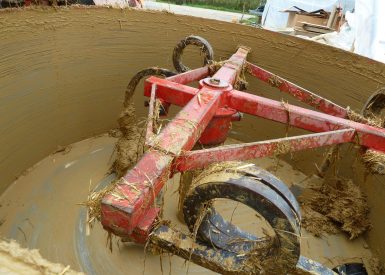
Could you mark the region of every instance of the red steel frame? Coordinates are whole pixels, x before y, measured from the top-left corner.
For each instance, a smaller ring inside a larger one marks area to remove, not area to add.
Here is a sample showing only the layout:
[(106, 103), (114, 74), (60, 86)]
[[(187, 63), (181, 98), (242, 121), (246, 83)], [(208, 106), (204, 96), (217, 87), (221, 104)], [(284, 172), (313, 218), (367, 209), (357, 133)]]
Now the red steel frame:
[[(102, 223), (104, 228), (120, 236), (130, 237), (138, 242), (145, 243), (160, 210), (153, 205), (155, 198), (169, 178), (176, 172), (202, 168), (213, 162), (233, 160), (244, 160), (272, 155), (284, 147), (294, 151), (342, 143), (353, 142), (365, 147), (385, 153), (385, 129), (374, 127), (346, 119), (347, 110), (282, 78), (246, 61), (247, 49), (241, 48), (209, 79), (209, 67), (203, 67), (164, 79), (149, 77), (145, 82), (144, 95), (150, 97), (150, 116), (153, 116), (155, 97), (163, 102), (184, 107), (168, 125), (158, 134), (152, 133), (152, 122), (149, 123), (146, 136), (149, 149), (139, 161), (136, 166), (125, 175), (113, 192), (120, 196), (108, 195), (102, 200)], [(211, 135), (204, 131), (215, 115), (226, 109), (233, 109), (240, 112), (261, 117), (313, 132), (313, 134), (250, 143), (222, 146), (209, 149), (190, 151), (202, 135)], [(287, 104), (233, 89), (232, 85), (244, 66), (256, 77), (314, 107), (323, 113)], [(200, 89), (184, 85), (200, 79)]]

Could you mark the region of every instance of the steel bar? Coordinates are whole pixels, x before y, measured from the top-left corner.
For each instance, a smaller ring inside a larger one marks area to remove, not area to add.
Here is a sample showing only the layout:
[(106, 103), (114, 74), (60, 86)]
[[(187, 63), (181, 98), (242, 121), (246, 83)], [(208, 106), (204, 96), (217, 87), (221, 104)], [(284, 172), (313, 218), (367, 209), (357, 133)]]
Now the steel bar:
[(191, 151), (187, 152), (176, 160), (176, 169), (179, 171), (183, 171), (201, 169), (212, 163), (224, 161), (245, 160), (264, 157), (272, 155), (298, 151), (308, 149), (349, 142), (353, 142), (355, 130), (353, 129), (345, 129), (334, 131), (292, 137), (275, 139), (267, 141), (239, 144), (227, 145), (208, 149)]
[(293, 96), (299, 100), (325, 113), (339, 117), (345, 118), (347, 115), (347, 110), (344, 108), (301, 87), (260, 67), (252, 63), (246, 62), (248, 72), (257, 78), (267, 83), (271, 86), (278, 88), (280, 91), (284, 92)]
[[(250, 274), (250, 271), (243, 271), (245, 258), (244, 256), (224, 250), (220, 250), (210, 247), (205, 244), (197, 242), (189, 236), (166, 225), (162, 225), (155, 228), (150, 238), (150, 244), (160, 247), (173, 254), (181, 257), (220, 274), (234, 274), (243, 275)], [(296, 267), (300, 274), (309, 274), (336, 275), (338, 274), (317, 262), (303, 256), (300, 257)], [(227, 265), (222, 263), (232, 263)]]
[(275, 121), (314, 132), (319, 132), (332, 131), (340, 129), (347, 129), (351, 128), (357, 131), (357, 143), (363, 146), (375, 149), (382, 152), (385, 152), (385, 129), (375, 127), (322, 113), (281, 102), (250, 94), (234, 90), (232, 90), (228, 95), (227, 102), (229, 106), (241, 112)]
[(187, 84), (196, 81), (198, 81), (208, 76), (210, 72), (210, 70), (208, 66), (204, 66), (206, 67), (203, 67), (192, 70), (173, 76), (167, 78), (167, 80), (177, 83), (182, 84)]
[(156, 101), (156, 84), (153, 84), (151, 89), (151, 93), (149, 105), (149, 115), (147, 120), (147, 124), (145, 140), (146, 144), (146, 146), (148, 142), (154, 139), (155, 136), (154, 131), (154, 118), (155, 114), (154, 112)]
[(168, 79), (163, 79), (155, 77), (149, 77), (144, 84), (144, 95), (150, 98), (151, 94), (151, 88), (153, 84), (157, 85), (156, 93), (158, 98), (160, 98), (169, 103), (179, 106), (184, 106), (198, 93), (199, 89), (187, 86), (177, 83), (166, 80)]
[(149, 151), (139, 161), (133, 169), (129, 170), (127, 174), (121, 179), (112, 192), (107, 195), (103, 198), (101, 207), (102, 213), (102, 217), (101, 221), (104, 228), (118, 236), (129, 237), (147, 211), (148, 206), (153, 205), (154, 199), (161, 189), (169, 177), (169, 167), (173, 159), (173, 157), (159, 151)]
[(240, 47), (235, 54), (233, 54), (229, 60), (225, 62), (225, 63), (213, 76), (213, 78), (225, 80), (230, 84), (234, 84), (245, 62), (246, 57), (249, 51), (249, 49)]

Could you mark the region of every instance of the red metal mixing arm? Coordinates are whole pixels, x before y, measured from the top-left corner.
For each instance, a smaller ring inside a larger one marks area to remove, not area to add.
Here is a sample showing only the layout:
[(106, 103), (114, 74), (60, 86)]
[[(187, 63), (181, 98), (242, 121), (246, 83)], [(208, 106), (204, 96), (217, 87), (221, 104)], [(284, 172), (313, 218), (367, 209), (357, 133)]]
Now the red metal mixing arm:
[[(177, 170), (183, 171), (196, 168), (201, 168), (212, 162), (231, 160), (243, 160), (272, 154), (284, 145), (292, 150), (299, 150), (349, 142), (353, 142), (385, 153), (385, 129), (374, 127), (342, 118), (346, 115), (346, 110), (281, 78), (275, 77), (278, 88), (293, 95), (328, 114), (318, 112), (239, 91), (232, 88), (244, 65), (248, 50), (241, 48), (211, 77), (201, 80), (199, 89), (183, 85), (209, 75), (209, 67), (203, 67), (165, 79), (150, 77), (145, 83), (145, 95), (152, 98), (152, 104), (156, 97), (167, 104), (174, 104), (185, 108), (157, 135), (151, 135), (151, 141), (147, 140), (147, 144), (150, 148), (134, 168), (127, 173), (113, 191), (102, 200), (102, 223), (105, 228), (120, 236), (141, 235), (133, 238), (141, 242), (145, 242), (158, 211), (153, 205), (154, 199), (172, 174)], [(198, 140), (203, 144), (220, 143), (227, 134), (234, 115), (237, 111), (264, 118), (311, 131), (317, 133), (296, 137), (292, 137), (275, 140), (228, 146), (196, 151), (190, 151)], [(254, 74), (259, 74), (262, 80), (269, 81), (267, 71), (263, 71), (251, 64), (247, 64)]]
[[(200, 137), (202, 133), (215, 114), (219, 106), (223, 105), (224, 95), (232, 90), (232, 85), (235, 81), (242, 68), (249, 50), (240, 48), (218, 72), (211, 78), (205, 79), (200, 82), (201, 86), (199, 90), (166, 80), (162, 80), (163, 85), (157, 85), (156, 96), (161, 98), (167, 102), (179, 105), (187, 104), (171, 122), (152, 140), (152, 146), (133, 169), (127, 173), (113, 191), (102, 200), (102, 223), (105, 228), (121, 236), (126, 236), (130, 235), (152, 205), (155, 198), (169, 177), (172, 161), (184, 151), (190, 150)], [(196, 79), (197, 75), (203, 75), (207, 72), (203, 69), (196, 75), (197, 70), (184, 73), (183, 76), (176, 77), (182, 84)], [(147, 85), (146, 95), (150, 97), (150, 91)], [(171, 91), (173, 97), (168, 96)]]

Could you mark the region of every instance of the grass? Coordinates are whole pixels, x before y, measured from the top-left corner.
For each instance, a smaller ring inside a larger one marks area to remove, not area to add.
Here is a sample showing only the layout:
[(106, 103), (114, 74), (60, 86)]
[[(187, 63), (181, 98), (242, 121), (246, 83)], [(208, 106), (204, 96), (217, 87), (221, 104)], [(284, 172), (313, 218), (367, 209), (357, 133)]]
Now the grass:
[[(229, 8), (221, 6), (216, 6), (207, 4), (195, 3), (186, 3), (182, 5), (187, 6), (200, 8), (216, 10), (223, 11), (239, 13), (241, 14), (243, 12), (232, 8)], [(176, 4), (167, 0), (157, 0), (157, 2), (169, 3), (170, 4)]]
[(189, 3), (184, 5), (186, 5), (186, 6), (202, 8), (216, 10), (225, 11), (229, 12), (242, 13), (242, 11), (237, 10), (230, 8), (218, 6), (216, 6), (205, 4), (193, 3)]
[(183, 5), (188, 6), (201, 8), (217, 10), (230, 12), (243, 13), (248, 14), (248, 10), (257, 8), (260, 4), (260, 0), (157, 0), (157, 1), (166, 3), (175, 4), (179, 4), (183, 3)]
[(241, 24), (250, 25), (257, 25), (258, 20), (256, 16), (254, 16), (247, 19), (244, 19), (240, 21)]

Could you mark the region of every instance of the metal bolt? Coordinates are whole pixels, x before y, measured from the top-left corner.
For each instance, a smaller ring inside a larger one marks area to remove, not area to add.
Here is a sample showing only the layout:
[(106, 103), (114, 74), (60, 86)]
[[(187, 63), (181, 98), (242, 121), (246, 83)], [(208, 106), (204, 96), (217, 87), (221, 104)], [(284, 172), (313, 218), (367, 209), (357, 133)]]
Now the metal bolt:
[(210, 82), (211, 84), (218, 85), (220, 84), (220, 79), (212, 78), (211, 77)]

